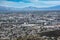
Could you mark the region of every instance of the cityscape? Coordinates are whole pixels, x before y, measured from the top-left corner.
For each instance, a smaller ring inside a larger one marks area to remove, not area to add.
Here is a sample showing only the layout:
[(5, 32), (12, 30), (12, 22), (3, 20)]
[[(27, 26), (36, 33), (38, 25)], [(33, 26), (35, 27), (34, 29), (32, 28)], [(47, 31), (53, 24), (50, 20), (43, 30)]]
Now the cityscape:
[[(60, 40), (60, 37), (59, 38), (60, 34), (59, 35), (60, 31), (59, 30), (60, 30), (60, 11), (44, 11), (44, 12), (43, 11), (39, 11), (39, 14), (37, 14), (38, 12), (35, 15), (34, 12), (30, 12), (28, 13), (28, 12), (24, 12), (24, 14), (22, 12), (17, 14), (17, 13), (2, 14), (2, 13), (0, 14), (0, 40), (57, 40), (55, 39), (55, 36), (57, 39)], [(53, 34), (54, 33), (54, 30), (56, 34)], [(49, 33), (50, 32), (50, 34)], [(51, 32), (50, 32), (51, 31)], [(53, 32), (53, 33), (52, 32)], [(51, 33), (52, 33), (52, 34)], [(46, 35), (47, 34), (47, 35)], [(50, 34), (51, 34), (51, 35)], [(49, 35), (50, 35), (50, 36)]]
[(60, 0), (0, 0), (0, 40), (60, 40)]

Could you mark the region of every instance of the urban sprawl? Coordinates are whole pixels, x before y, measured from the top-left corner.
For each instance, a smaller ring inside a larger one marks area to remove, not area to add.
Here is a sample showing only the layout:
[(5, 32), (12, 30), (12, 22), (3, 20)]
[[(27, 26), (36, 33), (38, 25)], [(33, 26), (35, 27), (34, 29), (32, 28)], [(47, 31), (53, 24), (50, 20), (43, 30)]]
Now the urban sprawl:
[[(50, 38), (46, 36), (42, 36), (40, 37), (40, 34), (41, 32), (46, 32), (46, 31), (60, 30), (60, 12), (44, 12), (44, 15), (42, 11), (41, 14), (37, 14), (38, 12), (34, 14), (30, 13), (23, 14), (23, 13), (9, 13), (9, 14), (3, 14), (2, 13), (0, 14), (0, 40), (19, 40), (20, 37), (20, 40), (23, 40), (21, 39), (22, 37), (25, 37), (26, 40), (29, 40), (29, 39), (27, 39), (26, 37), (29, 37), (32, 38), (31, 36), (36, 36), (37, 37), (38, 36), (38, 38), (40, 38), (39, 40), (49, 40)], [(54, 37), (51, 37), (51, 40), (54, 40)], [(59, 40), (60, 37), (58, 37), (58, 40)], [(41, 14), (42, 14), (42, 15)], [(37, 40), (38, 40), (38, 39)]]

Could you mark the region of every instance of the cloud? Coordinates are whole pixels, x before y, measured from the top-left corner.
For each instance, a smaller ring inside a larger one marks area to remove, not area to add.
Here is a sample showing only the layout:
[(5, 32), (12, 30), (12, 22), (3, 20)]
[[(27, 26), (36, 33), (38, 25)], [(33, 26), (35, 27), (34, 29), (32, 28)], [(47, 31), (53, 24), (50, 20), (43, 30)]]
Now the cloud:
[(25, 3), (36, 2), (40, 0), (8, 0), (6, 1), (18, 2), (27, 2)]
[(60, 1), (60, 0), (39, 0), (42, 1)]
[(6, 1), (2, 1), (1, 3), (0, 1), (0, 6), (12, 7), (20, 8), (27, 7), (33, 5), (32, 3), (28, 3), (20, 2), (16, 2)]
[[(47, 1), (35, 0), (31, 1), (33, 0), (25, 0), (25, 3), (24, 0), (22, 1), (16, 2), (12, 1), (8, 1), (6, 0), (4, 1), (0, 1), (0, 6), (4, 6), (11, 7), (22, 8), (30, 6), (42, 8), (43, 7), (49, 7), (57, 5), (60, 5), (60, 1)], [(28, 3), (26, 2), (29, 1)]]
[(60, 1), (44, 1), (45, 4), (50, 5), (60, 5)]
[(39, 2), (41, 0), (28, 0), (31, 2)]

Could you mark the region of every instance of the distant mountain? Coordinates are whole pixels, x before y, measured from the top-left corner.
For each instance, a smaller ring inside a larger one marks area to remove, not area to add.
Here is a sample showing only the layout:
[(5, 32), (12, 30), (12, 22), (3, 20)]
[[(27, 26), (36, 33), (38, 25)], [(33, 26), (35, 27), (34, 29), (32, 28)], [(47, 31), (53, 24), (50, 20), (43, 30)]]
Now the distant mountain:
[(60, 10), (60, 5), (56, 6), (50, 7), (49, 8), (45, 8), (45, 9), (50, 10)]
[(31, 6), (20, 9), (20, 10), (27, 11), (34, 11), (38, 10), (47, 11), (58, 10), (60, 10), (60, 5), (57, 5), (59, 6), (55, 6), (46, 8), (41, 8), (33, 7)]
[(0, 6), (0, 12), (14, 12), (25, 11), (32, 11), (39, 10), (40, 12), (40, 10), (44, 11), (42, 10), (46, 11), (50, 10), (48, 11), (53, 10), (60, 10), (60, 5), (57, 5), (59, 6), (55, 6), (46, 8), (39, 8), (30, 6), (28, 7), (22, 8), (18, 8), (8, 7)]
[(8, 7), (0, 6), (0, 12), (17, 12), (21, 10), (18, 8)]
[(36, 10), (40, 8), (30, 6), (28, 7), (23, 8), (21, 9), (28, 10)]
[(56, 9), (60, 9), (60, 5), (51, 7), (49, 8), (53, 9), (51, 8)]

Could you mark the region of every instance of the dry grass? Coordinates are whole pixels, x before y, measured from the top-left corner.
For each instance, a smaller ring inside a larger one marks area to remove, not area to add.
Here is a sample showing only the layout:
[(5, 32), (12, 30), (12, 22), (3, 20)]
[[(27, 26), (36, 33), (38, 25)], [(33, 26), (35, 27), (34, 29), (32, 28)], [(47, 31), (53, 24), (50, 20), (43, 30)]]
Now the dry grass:
[(30, 36), (26, 36), (17, 38), (17, 40), (46, 40), (41, 37), (39, 36), (28, 35)]

